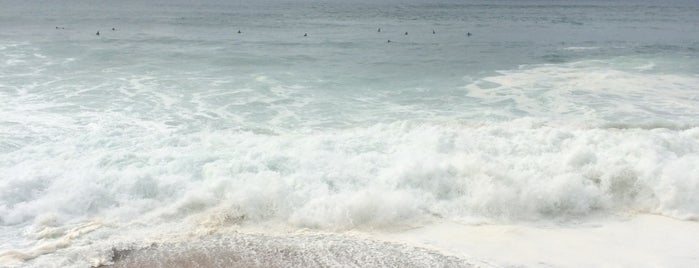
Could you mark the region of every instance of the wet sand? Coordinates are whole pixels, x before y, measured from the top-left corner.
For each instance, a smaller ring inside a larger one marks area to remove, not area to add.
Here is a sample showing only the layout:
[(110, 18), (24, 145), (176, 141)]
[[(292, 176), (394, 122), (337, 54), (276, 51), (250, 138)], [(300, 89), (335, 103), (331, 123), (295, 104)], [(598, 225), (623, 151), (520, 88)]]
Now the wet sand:
[(178, 243), (157, 244), (144, 248), (114, 248), (111, 253), (111, 261), (98, 267), (257, 267), (453, 267), (482, 267), (462, 258), (444, 255), (436, 251), (399, 244), (359, 238), (350, 236), (329, 234), (313, 235), (276, 236), (234, 233), (233, 234), (209, 236), (193, 241)]

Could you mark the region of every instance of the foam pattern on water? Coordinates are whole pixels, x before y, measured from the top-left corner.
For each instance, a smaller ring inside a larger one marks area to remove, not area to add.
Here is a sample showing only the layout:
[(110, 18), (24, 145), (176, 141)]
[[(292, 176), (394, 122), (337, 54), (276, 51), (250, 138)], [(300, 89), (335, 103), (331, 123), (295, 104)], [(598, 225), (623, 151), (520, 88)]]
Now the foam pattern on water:
[(563, 119), (579, 121), (583, 119), (605, 122), (629, 122), (638, 126), (658, 124), (673, 122), (677, 124), (696, 124), (699, 117), (699, 93), (696, 86), (699, 81), (699, 77), (695, 75), (668, 74), (663, 72), (648, 72), (655, 67), (653, 61), (625, 58), (604, 61), (598, 60), (583, 61), (564, 64), (554, 64), (530, 66), (523, 66), (518, 70), (499, 71), (499, 75), (486, 77), (465, 87), (469, 96), (474, 97), (480, 104), (501, 109), (485, 109), (504, 117), (515, 115), (556, 117)]
[(12, 152), (13, 158), (3, 158), (2, 176), (9, 179), (0, 183), (2, 224), (22, 224), (50, 211), (64, 220), (95, 216), (121, 221), (133, 218), (147, 219), (151, 222), (165, 221), (222, 211), (249, 221), (279, 221), (298, 226), (332, 228), (393, 224), (433, 215), (450, 218), (478, 216), (512, 219), (555, 218), (589, 214), (593, 212), (638, 210), (654, 212), (685, 219), (696, 218), (699, 213), (696, 197), (698, 179), (696, 175), (699, 128), (679, 130), (554, 127), (530, 119), (484, 125), (396, 123), (365, 128), (277, 134), (262, 134), (246, 131), (203, 131), (178, 136), (163, 126), (143, 122), (129, 126), (106, 124), (92, 126), (91, 131), (43, 143), (41, 149), (29, 146)]
[[(110, 237), (125, 230), (144, 229), (151, 233), (165, 231), (174, 224), (186, 229), (214, 229), (237, 224), (269, 224), (337, 230), (413, 225), (436, 220), (493, 221), (571, 219), (593, 214), (640, 212), (656, 213), (680, 219), (696, 220), (699, 214), (697, 195), (699, 188), (699, 127), (683, 130), (552, 127), (532, 120), (520, 120), (501, 124), (475, 125), (439, 125), (399, 123), (356, 129), (275, 135), (230, 131), (193, 133), (185, 138), (152, 128), (132, 128), (121, 130), (136, 138), (122, 145), (98, 140), (86, 142), (84, 136), (78, 135), (42, 149), (21, 149), (15, 152), (14, 165), (8, 165), (0, 175), (9, 179), (0, 184), (2, 224), (28, 226), (25, 230), (26, 243), (41, 243), (41, 247), (20, 251), (21, 260), (62, 248), (76, 242), (80, 245), (97, 237)], [(75, 225), (76, 219), (101, 219), (101, 224)], [(99, 233), (87, 234), (101, 227)]]
[(292, 72), (229, 74), (223, 69), (188, 69), (161, 62), (149, 73), (147, 64), (107, 68), (83, 68), (105, 51), (91, 51), (87, 58), (52, 57), (38, 47), (24, 43), (3, 44), (0, 89), (0, 226), (9, 242), (0, 246), (0, 265), (23, 263), (54, 252), (67, 264), (84, 257), (81, 252), (89, 252), (96, 239), (108, 244), (142, 235), (166, 234), (175, 230), (216, 230), (231, 226), (265, 226), (341, 230), (419, 225), (441, 220), (472, 222), (566, 221), (590, 216), (648, 212), (685, 220), (699, 219), (699, 106), (696, 87), (699, 79), (695, 74), (661, 71), (668, 66), (648, 58), (577, 61), (572, 63), (532, 65), (471, 78), (455, 89), (446, 86), (416, 87), (387, 84), (379, 89), (338, 85), (317, 74), (302, 75)]

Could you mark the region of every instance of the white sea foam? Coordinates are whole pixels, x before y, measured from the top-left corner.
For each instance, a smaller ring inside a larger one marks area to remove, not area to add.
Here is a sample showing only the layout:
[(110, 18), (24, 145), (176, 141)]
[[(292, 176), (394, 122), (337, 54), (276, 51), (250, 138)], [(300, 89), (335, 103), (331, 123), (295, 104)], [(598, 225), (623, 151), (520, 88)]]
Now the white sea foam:
[(655, 213), (686, 220), (696, 220), (699, 215), (699, 171), (699, 127), (683, 130), (659, 129), (610, 129), (551, 126), (535, 120), (523, 120), (485, 125), (397, 123), (366, 128), (273, 135), (234, 131), (202, 132), (175, 136), (167, 128), (144, 124), (116, 131), (108, 120), (94, 126), (84, 134), (44, 143), (42, 148), (25, 147), (12, 152), (12, 158), (3, 157), (2, 181), (0, 194), (3, 198), (0, 215), (3, 224), (46, 226), (46, 214), (51, 213), (50, 227), (38, 227), (28, 231), (38, 245), (4, 252), (4, 260), (29, 259), (70, 245), (80, 238), (60, 229), (85, 230), (81, 227), (72, 227), (77, 219), (88, 220), (99, 217), (117, 228), (101, 231), (100, 236), (119, 233), (123, 230), (145, 228), (156, 234), (165, 226), (177, 223), (194, 228), (216, 229), (232, 225), (265, 224), (338, 230), (411, 226), (442, 220), (505, 222), (524, 220), (571, 220), (593, 215), (635, 212)]
[(699, 208), (696, 193), (699, 189), (699, 179), (693, 171), (699, 164), (699, 129), (612, 129), (553, 126), (532, 119), (483, 125), (396, 123), (365, 128), (270, 135), (236, 131), (199, 132), (175, 135), (166, 126), (143, 122), (115, 131), (114, 122), (106, 121), (93, 124), (84, 134), (44, 142), (41, 149), (25, 146), (3, 157), (2, 181), (0, 188), (4, 200), (0, 219), (5, 224), (29, 223), (47, 211), (58, 213), (67, 220), (93, 215), (121, 221), (138, 216), (154, 221), (164, 221), (216, 211), (225, 211), (251, 222), (278, 221), (302, 227), (345, 228), (406, 223), (435, 216), (448, 218), (491, 217), (499, 219), (565, 218), (599, 212), (647, 211), (684, 219), (697, 219)]
[(698, 76), (656, 73), (646, 73), (638, 71), (647, 69), (648, 63), (625, 70), (623, 65), (606, 61), (583, 61), (566, 64), (560, 64), (525, 66), (518, 70), (501, 71), (499, 75), (487, 77), (465, 87), (469, 94), (480, 102), (502, 107), (503, 110), (493, 112), (506, 117), (516, 114), (521, 114), (540, 117), (550, 117), (568, 120), (584, 120), (602, 122), (632, 122), (638, 124), (648, 124), (656, 121), (667, 121), (683, 123), (696, 123), (699, 116), (699, 94), (696, 86), (699, 82)]

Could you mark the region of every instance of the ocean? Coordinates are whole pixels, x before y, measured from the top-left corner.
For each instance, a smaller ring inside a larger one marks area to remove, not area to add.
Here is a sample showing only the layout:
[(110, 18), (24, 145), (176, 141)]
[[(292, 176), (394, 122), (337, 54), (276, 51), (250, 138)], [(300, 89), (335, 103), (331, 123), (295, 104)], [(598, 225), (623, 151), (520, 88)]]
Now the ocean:
[(367, 1), (312, 0), (216, 1), (36, 1), (0, 0), (0, 267), (185, 267), (197, 265), (217, 267), (699, 267), (699, 46), (699, 1), (621, 0)]

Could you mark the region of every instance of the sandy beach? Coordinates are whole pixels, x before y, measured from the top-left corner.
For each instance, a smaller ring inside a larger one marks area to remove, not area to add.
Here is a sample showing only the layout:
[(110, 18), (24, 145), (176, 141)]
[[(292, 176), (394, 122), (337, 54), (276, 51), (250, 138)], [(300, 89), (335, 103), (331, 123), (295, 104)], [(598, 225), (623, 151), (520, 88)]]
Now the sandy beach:
[(699, 223), (690, 221), (681, 221), (657, 215), (637, 215), (630, 217), (578, 223), (550, 224), (488, 225), (449, 223), (441, 223), (413, 229), (396, 231), (355, 231), (344, 234), (309, 232), (273, 235), (257, 233), (251, 229), (206, 236), (184, 242), (157, 244), (137, 249), (131, 248), (113, 249), (111, 256), (99, 267), (572, 267), (696, 267), (699, 263), (699, 245), (693, 242), (699, 235)]

